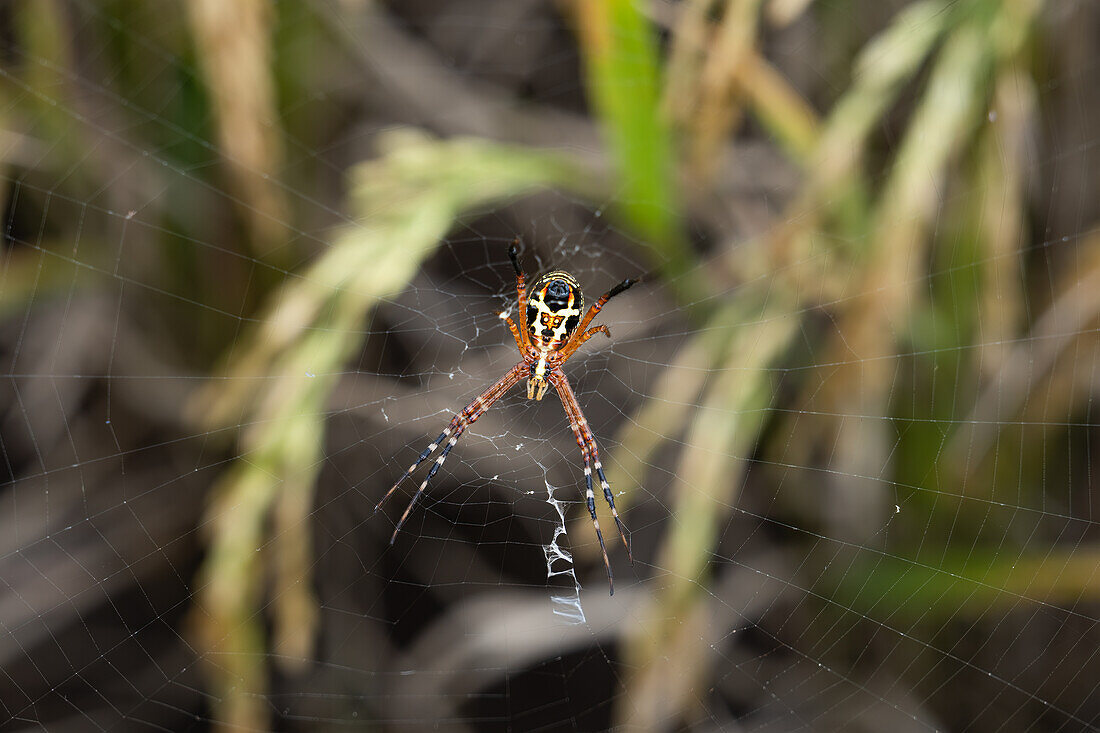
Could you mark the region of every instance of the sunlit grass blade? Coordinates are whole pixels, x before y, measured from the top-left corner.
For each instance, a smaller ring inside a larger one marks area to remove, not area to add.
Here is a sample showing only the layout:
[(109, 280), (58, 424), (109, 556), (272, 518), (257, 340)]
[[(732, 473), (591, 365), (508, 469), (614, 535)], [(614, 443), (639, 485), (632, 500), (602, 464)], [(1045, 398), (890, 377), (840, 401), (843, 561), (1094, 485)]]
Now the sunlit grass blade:
[(707, 48), (707, 55), (699, 72), (697, 102), (693, 108), (681, 112), (686, 118), (689, 137), (687, 143), (689, 163), (696, 176), (706, 179), (711, 177), (721, 160), (720, 149), (731, 130), (735, 129), (742, 116), (744, 99), (744, 90), (739, 82), (743, 74), (746, 60), (754, 55), (757, 42), (761, 0), (728, 0), (723, 5), (723, 15)]
[[(880, 419), (887, 411), (891, 385), (897, 366), (895, 360), (899, 331), (904, 331), (920, 295), (916, 290), (925, 271), (929, 240), (929, 225), (938, 210), (948, 162), (974, 129), (976, 113), (984, 109), (983, 86), (991, 61), (979, 28), (973, 24), (955, 29), (936, 61), (928, 86), (910, 122), (873, 217), (869, 246), (852, 298), (845, 303), (836, 334), (822, 359), (829, 369), (822, 370), (823, 384), (812, 384), (813, 409), (824, 416), (816, 424), (820, 444), (836, 446), (832, 466), (842, 476), (868, 477), (869, 481), (846, 479), (836, 489), (844, 498), (830, 503), (833, 530), (845, 536), (858, 537), (876, 523), (889, 502), (873, 479), (885, 470), (891, 437)], [(844, 419), (848, 414), (859, 419)]]
[(284, 191), (276, 184), (283, 158), (282, 142), (275, 100), (274, 81), (271, 75), (271, 35), (274, 10), (263, 2), (222, 2), (218, 0), (191, 0), (186, 3), (199, 63), (216, 117), (218, 145), (224, 156), (230, 187), (239, 203), (240, 214), (245, 222), (251, 250), (269, 260), (288, 262), (286, 246), (289, 209)]
[(798, 329), (799, 319), (777, 303), (754, 319), (738, 323), (727, 355), (714, 376), (691, 423), (677, 464), (668, 534), (663, 540), (654, 564), (666, 573), (626, 642), (627, 693), (617, 707), (617, 721), (646, 730), (658, 729), (662, 722), (675, 719), (693, 700), (692, 684), (704, 671), (705, 652), (693, 643), (699, 634), (686, 632), (709, 583), (708, 565), (714, 553), (720, 527), (729, 518), (742, 484), (747, 460), (754, 448), (775, 396), (770, 367), (787, 348)]
[(779, 72), (764, 58), (759, 49), (760, 0), (733, 0), (723, 4), (720, 23), (709, 22), (715, 4), (706, 0), (692, 0), (682, 5), (671, 42), (662, 107), (665, 117), (687, 136), (689, 164), (699, 182), (709, 179), (725, 160), (723, 146), (741, 118), (741, 105), (747, 105), (778, 143), (800, 164), (804, 164), (816, 142), (818, 122), (816, 112)]
[(852, 86), (838, 101), (826, 118), (814, 162), (810, 169), (810, 179), (807, 189), (815, 206), (821, 198), (836, 194), (834, 187), (855, 171), (862, 158), (868, 135), (897, 98), (902, 86), (914, 76), (948, 25), (947, 3), (940, 0), (925, 0), (906, 7), (888, 28), (866, 45), (855, 61)]
[(1056, 286), (1057, 299), (1036, 318), (1026, 337), (1011, 346), (998, 371), (987, 380), (965, 422), (966, 428), (955, 433), (947, 451), (950, 462), (975, 470), (995, 448), (997, 436), (1023, 408), (1028, 398), (1051, 374), (1059, 360), (1074, 352), (1073, 345), (1092, 337), (1091, 326), (1100, 316), (1100, 233), (1093, 232), (1079, 243), (1079, 257), (1076, 269), (1064, 277)]
[[(754, 95), (754, 109), (778, 140), (805, 166), (806, 178), (783, 223), (758, 242), (731, 252), (727, 265), (740, 279), (755, 280), (776, 272), (793, 292), (816, 292), (831, 300), (841, 296), (839, 287), (851, 278), (836, 255), (848, 256), (853, 241), (866, 236), (872, 214), (860, 169), (871, 134), (936, 45), (949, 25), (948, 5), (942, 0), (925, 0), (905, 7), (885, 30), (866, 44), (855, 60), (852, 83), (819, 124), (792, 92), (758, 84), (749, 91)], [(829, 254), (830, 265), (822, 270), (818, 254)], [(746, 251), (760, 251), (760, 256), (747, 256)]]
[(815, 110), (765, 58), (757, 52), (747, 54), (742, 62), (738, 81), (744, 89), (748, 104), (754, 114), (791, 159), (804, 166), (810, 162), (819, 142), (820, 130), (820, 121)]
[(1007, 343), (1023, 324), (1022, 299), (1022, 279), (1020, 250), (1024, 238), (1025, 182), (1029, 136), (1036, 120), (1036, 91), (1030, 78), (1012, 68), (998, 75), (991, 110), (991, 125), (980, 150), (981, 232), (983, 239), (983, 288), (977, 316), (980, 325), (981, 357), (979, 368), (986, 375), (996, 373), (1007, 354)]
[(769, 0), (765, 7), (765, 14), (770, 24), (781, 27), (791, 24), (807, 11), (813, 0)]
[(611, 464), (617, 467), (616, 491), (621, 495), (616, 500), (621, 512), (635, 500), (634, 492), (644, 484), (646, 473), (654, 464), (655, 453), (667, 442), (677, 440), (698, 409), (699, 397), (713, 369), (725, 359), (726, 352), (739, 324), (737, 320), (740, 309), (732, 305), (719, 311), (676, 353), (675, 357), (662, 374), (639, 411), (624, 426), (617, 437), (619, 444), (612, 454)]

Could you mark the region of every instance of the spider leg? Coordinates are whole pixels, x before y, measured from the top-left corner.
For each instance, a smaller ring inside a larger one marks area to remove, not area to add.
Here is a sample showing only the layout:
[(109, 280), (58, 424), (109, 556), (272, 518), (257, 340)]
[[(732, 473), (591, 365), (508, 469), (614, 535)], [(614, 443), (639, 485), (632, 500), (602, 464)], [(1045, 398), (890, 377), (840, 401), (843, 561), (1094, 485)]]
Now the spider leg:
[(609, 338), (611, 338), (611, 334), (609, 328), (605, 325), (601, 324), (590, 329), (578, 337), (576, 341), (566, 358), (578, 349), (582, 345), (598, 333), (602, 332)]
[(596, 454), (594, 464), (596, 472), (600, 480), (603, 490), (604, 497), (610, 508), (613, 517), (628, 555), (628, 559), (633, 566), (633, 561), (631, 545), (629, 538), (628, 531), (619, 516), (615, 505), (612, 490), (602, 468), (602, 465), (596, 453), (594, 438), (589, 433), (589, 437), (592, 445), (592, 452)]
[(521, 241), (520, 237), (517, 236), (513, 241), (509, 249), (508, 254), (518, 279), (518, 277), (524, 276), (522, 270), (518, 262), (518, 253), (517, 246)]
[(588, 310), (568, 341), (562, 349), (559, 364), (568, 359), (580, 345), (597, 332), (602, 330), (610, 336), (606, 328), (598, 326), (592, 330), (586, 330), (592, 321), (606, 303), (613, 297), (628, 289), (638, 281), (626, 279), (601, 296)]
[(597, 515), (595, 505), (590, 453), (574, 417), (567, 413), (575, 437), (581, 449), (584, 465), (584, 473), (586, 485), (585, 501), (593, 523), (608, 577), (610, 594), (613, 595), (614, 590), (612, 573), (609, 560)]
[(572, 421), (576, 424), (579, 437), (587, 446), (582, 445), (582, 452), (587, 448), (597, 475), (601, 483), (605, 500), (608, 504), (611, 511), (630, 561), (633, 566), (632, 552), (627, 530), (618, 513), (611, 488), (602, 467), (596, 442), (581, 409), (574, 393), (563, 372), (557, 369), (560, 386), (555, 385), (563, 399), (563, 404), (570, 403), (566, 408), (567, 412), (571, 411), (573, 415)]
[(516, 343), (517, 347), (522, 355), (526, 353), (526, 348), (518, 327), (507, 312), (502, 311), (497, 314), (501, 319), (505, 321)]
[[(517, 340), (521, 354), (526, 354), (529, 343), (527, 332), (528, 327), (527, 318), (526, 287), (525, 281), (526, 277), (519, 264), (516, 244), (521, 240), (517, 237), (509, 249), (509, 256), (516, 274), (517, 284), (517, 305), (519, 320)], [(513, 335), (515, 336), (517, 329), (513, 329)]]
[(576, 333), (580, 333), (584, 331), (606, 303), (612, 298), (630, 288), (630, 287), (638, 281), (628, 278), (623, 281), (601, 296), (588, 310), (584, 318), (579, 325)]
[(444, 463), (449, 453), (456, 443), (466, 427), (480, 416), (480, 412), (470, 419), (466, 419), (454, 432), (447, 445), (436, 460), (406, 508), (396, 525), (390, 541), (391, 546), (395, 541), (398, 533), (411, 513), (414, 506), (425, 491), (431, 479)]
[(608, 503), (631, 562), (633, 564), (632, 554), (626, 528), (618, 515), (609, 484), (603, 471), (595, 441), (575, 396), (563, 372), (558, 368), (549, 373), (549, 379), (558, 391), (570, 425), (582, 454), (586, 487), (586, 502), (600, 545), (611, 588), (613, 595), (613, 579), (610, 566), (595, 509), (592, 473), (593, 465), (602, 485), (605, 499)]
[(374, 511), (376, 512), (380, 509), (382, 505), (397, 488), (404, 479), (411, 475), (420, 464), (429, 457), (448, 436), (454, 431), (455, 427), (460, 421), (460, 416), (456, 416), (438, 438), (430, 443), (423, 451), (417, 459), (388, 491), (376, 505)]
[(389, 542), (392, 546), (398, 533), (432, 478), (444, 463), (447, 456), (467, 427), (474, 422), (509, 389), (517, 383), (527, 372), (526, 362), (520, 362), (503, 377), (475, 399), (454, 417), (444, 432), (422, 452), (418, 459), (398, 480), (383, 497), (375, 507), (376, 512), (406, 477), (410, 476), (420, 464), (430, 456), (446, 438), (450, 437), (447, 443), (409, 503), (397, 524)]

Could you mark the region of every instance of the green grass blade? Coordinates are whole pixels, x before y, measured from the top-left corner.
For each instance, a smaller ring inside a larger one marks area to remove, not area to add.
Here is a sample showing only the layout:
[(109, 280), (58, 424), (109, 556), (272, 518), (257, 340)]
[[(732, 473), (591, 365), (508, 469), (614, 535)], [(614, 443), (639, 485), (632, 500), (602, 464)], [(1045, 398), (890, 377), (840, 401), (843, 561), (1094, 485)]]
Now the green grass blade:
[(649, 22), (631, 0), (608, 0), (604, 2), (581, 2), (576, 4), (575, 16), (586, 66), (589, 99), (598, 115), (614, 159), (621, 188), (616, 198), (621, 213), (657, 252), (669, 274), (682, 274), (691, 266), (693, 259), (682, 232), (672, 142), (668, 127), (659, 114), (658, 58), (655, 34)]

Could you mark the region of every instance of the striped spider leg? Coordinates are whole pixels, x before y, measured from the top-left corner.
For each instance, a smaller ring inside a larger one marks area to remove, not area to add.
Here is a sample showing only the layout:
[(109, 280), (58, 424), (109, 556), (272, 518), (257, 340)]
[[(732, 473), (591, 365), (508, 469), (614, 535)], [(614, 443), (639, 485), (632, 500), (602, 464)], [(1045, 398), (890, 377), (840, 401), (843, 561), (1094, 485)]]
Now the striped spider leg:
[(420, 485), (397, 524), (390, 541), (391, 546), (414, 506), (426, 489), (428, 484), (435, 474), (442, 466), (451, 450), (467, 427), (474, 422), (494, 403), (526, 375), (526, 365), (522, 362), (514, 367), (501, 379), (480, 395), (456, 415), (440, 435), (425, 448), (418, 458), (379, 501), (375, 508), (375, 513), (406, 477), (411, 476), (417, 467), (423, 462), (447, 439), (447, 444), (435, 461), (424, 480)]
[(600, 546), (612, 595), (614, 579), (596, 512), (592, 474), (594, 470), (602, 486), (604, 497), (610, 508), (628, 555), (633, 563), (627, 531), (616, 510), (611, 489), (603, 470), (595, 440), (561, 366), (591, 337), (601, 332), (611, 337), (606, 325), (589, 326), (604, 304), (636, 282), (628, 278), (604, 294), (581, 316), (584, 303), (579, 284), (571, 274), (560, 270), (547, 273), (535, 281), (528, 293), (525, 275), (519, 265), (515, 243), (508, 253), (516, 274), (518, 325), (507, 312), (498, 314), (507, 324), (522, 358), (509, 372), (456, 415), (440, 436), (428, 446), (375, 506), (376, 513), (404, 479), (408, 477), (446, 441), (445, 446), (414, 495), (397, 524), (390, 541), (391, 545), (416, 503), (466, 428), (513, 386), (526, 378), (528, 399), (541, 400), (549, 386), (553, 385), (558, 393), (575, 438), (582, 452), (586, 485), (586, 502)]
[(604, 498), (609, 506), (631, 563), (633, 564), (631, 548), (626, 528), (618, 515), (610, 485), (603, 470), (595, 440), (566, 376), (559, 367), (549, 373), (549, 379), (558, 393), (583, 458), (586, 487), (585, 499), (600, 546), (611, 590), (613, 596), (613, 576), (596, 512), (594, 497), (592, 473), (594, 468), (602, 486)]

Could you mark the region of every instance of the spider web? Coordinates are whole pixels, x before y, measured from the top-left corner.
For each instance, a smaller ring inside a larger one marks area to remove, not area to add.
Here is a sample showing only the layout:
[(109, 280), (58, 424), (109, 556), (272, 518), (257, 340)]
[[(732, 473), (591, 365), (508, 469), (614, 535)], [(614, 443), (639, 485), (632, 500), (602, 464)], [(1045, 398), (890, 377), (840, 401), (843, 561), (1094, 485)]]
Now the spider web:
[[(601, 730), (614, 725), (701, 730), (1085, 730), (1097, 725), (1100, 624), (1091, 466), (1096, 365), (1096, 140), (1097, 12), (1083, 2), (1045, 8), (1036, 24), (1038, 69), (1015, 70), (1037, 90), (1022, 156), (994, 146), (993, 163), (1023, 159), (1016, 181), (1026, 201), (980, 225), (1020, 231), (1000, 251), (968, 252), (972, 211), (1004, 182), (963, 171), (941, 193), (927, 236), (937, 242), (903, 277), (906, 326), (889, 323), (896, 350), (861, 351), (842, 315), (866, 300), (866, 319), (887, 300), (851, 266), (846, 289), (791, 304), (780, 301), (789, 274), (859, 252), (869, 233), (823, 236), (778, 267), (753, 267), (753, 244), (802, 220), (791, 213), (805, 177), (758, 119), (743, 124), (708, 193), (691, 202), (687, 227), (698, 264), (682, 274), (663, 269), (651, 243), (615, 213), (627, 193), (556, 186), (474, 206), (417, 260), (409, 278), (342, 329), (319, 317), (297, 335), (317, 347), (298, 362), (267, 361), (246, 377), (232, 367), (275, 343), (282, 293), (350, 294), (310, 267), (341, 248), (340, 237), (400, 210), (407, 192), (388, 168), (396, 198), (368, 213), (357, 209), (354, 165), (383, 158), (395, 127), (549, 147), (610, 164), (586, 105), (581, 56), (569, 22), (555, 3), (418, 1), (404, 4), (286, 3), (229, 22), (239, 41), (197, 43), (204, 4), (30, 3), (5, 7), (1, 118), (6, 242), (0, 286), (0, 346), (7, 358), (0, 439), (7, 480), (0, 490), (0, 724), (7, 730), (318, 730), (340, 729)], [(427, 465), (376, 515), (373, 506), (431, 438), (518, 359), (497, 311), (516, 307), (508, 246), (518, 234), (528, 276), (561, 267), (576, 275), (590, 300), (625, 277), (647, 277), (600, 313), (613, 338), (595, 337), (564, 367), (595, 437), (633, 543), (632, 566), (600, 506), (617, 591), (611, 597), (586, 509), (581, 455), (556, 397), (533, 403), (515, 388), (466, 431), (391, 547), (389, 535)], [(851, 81), (835, 69), (896, 19), (896, 6), (822, 1), (765, 35), (765, 55), (823, 110)], [(285, 425), (289, 435), (274, 458), (318, 442), (302, 489), (252, 437)], [(217, 63), (234, 49), (261, 55), (268, 22), (274, 119), (244, 64)], [(243, 577), (246, 610), (209, 641), (220, 577)], [(253, 409), (290, 393), (287, 362), (303, 384), (328, 384), (319, 402), (284, 415)], [(277, 476), (278, 495), (262, 511), (244, 512), (254, 495), (225, 489), (247, 471)], [(685, 3), (655, 3), (645, 10), (668, 46)], [(879, 125), (880, 157), (903, 150), (902, 120)], [(908, 119), (936, 62), (927, 61), (895, 113)], [(872, 159), (868, 198), (888, 186), (893, 165)], [(723, 280), (716, 263), (727, 250), (746, 266), (742, 278)], [(1010, 280), (1013, 288), (974, 289), (978, 272)], [(259, 543), (236, 554), (216, 549), (254, 531)], [(692, 360), (715, 338), (729, 348), (720, 360)], [(991, 105), (985, 124), (1008, 125), (1009, 107)], [(332, 370), (327, 347), (352, 353)], [(256, 648), (228, 643), (237, 633), (260, 640)], [(767, 388), (734, 400), (741, 383)], [(770, 2), (778, 14), (800, 3)]]

